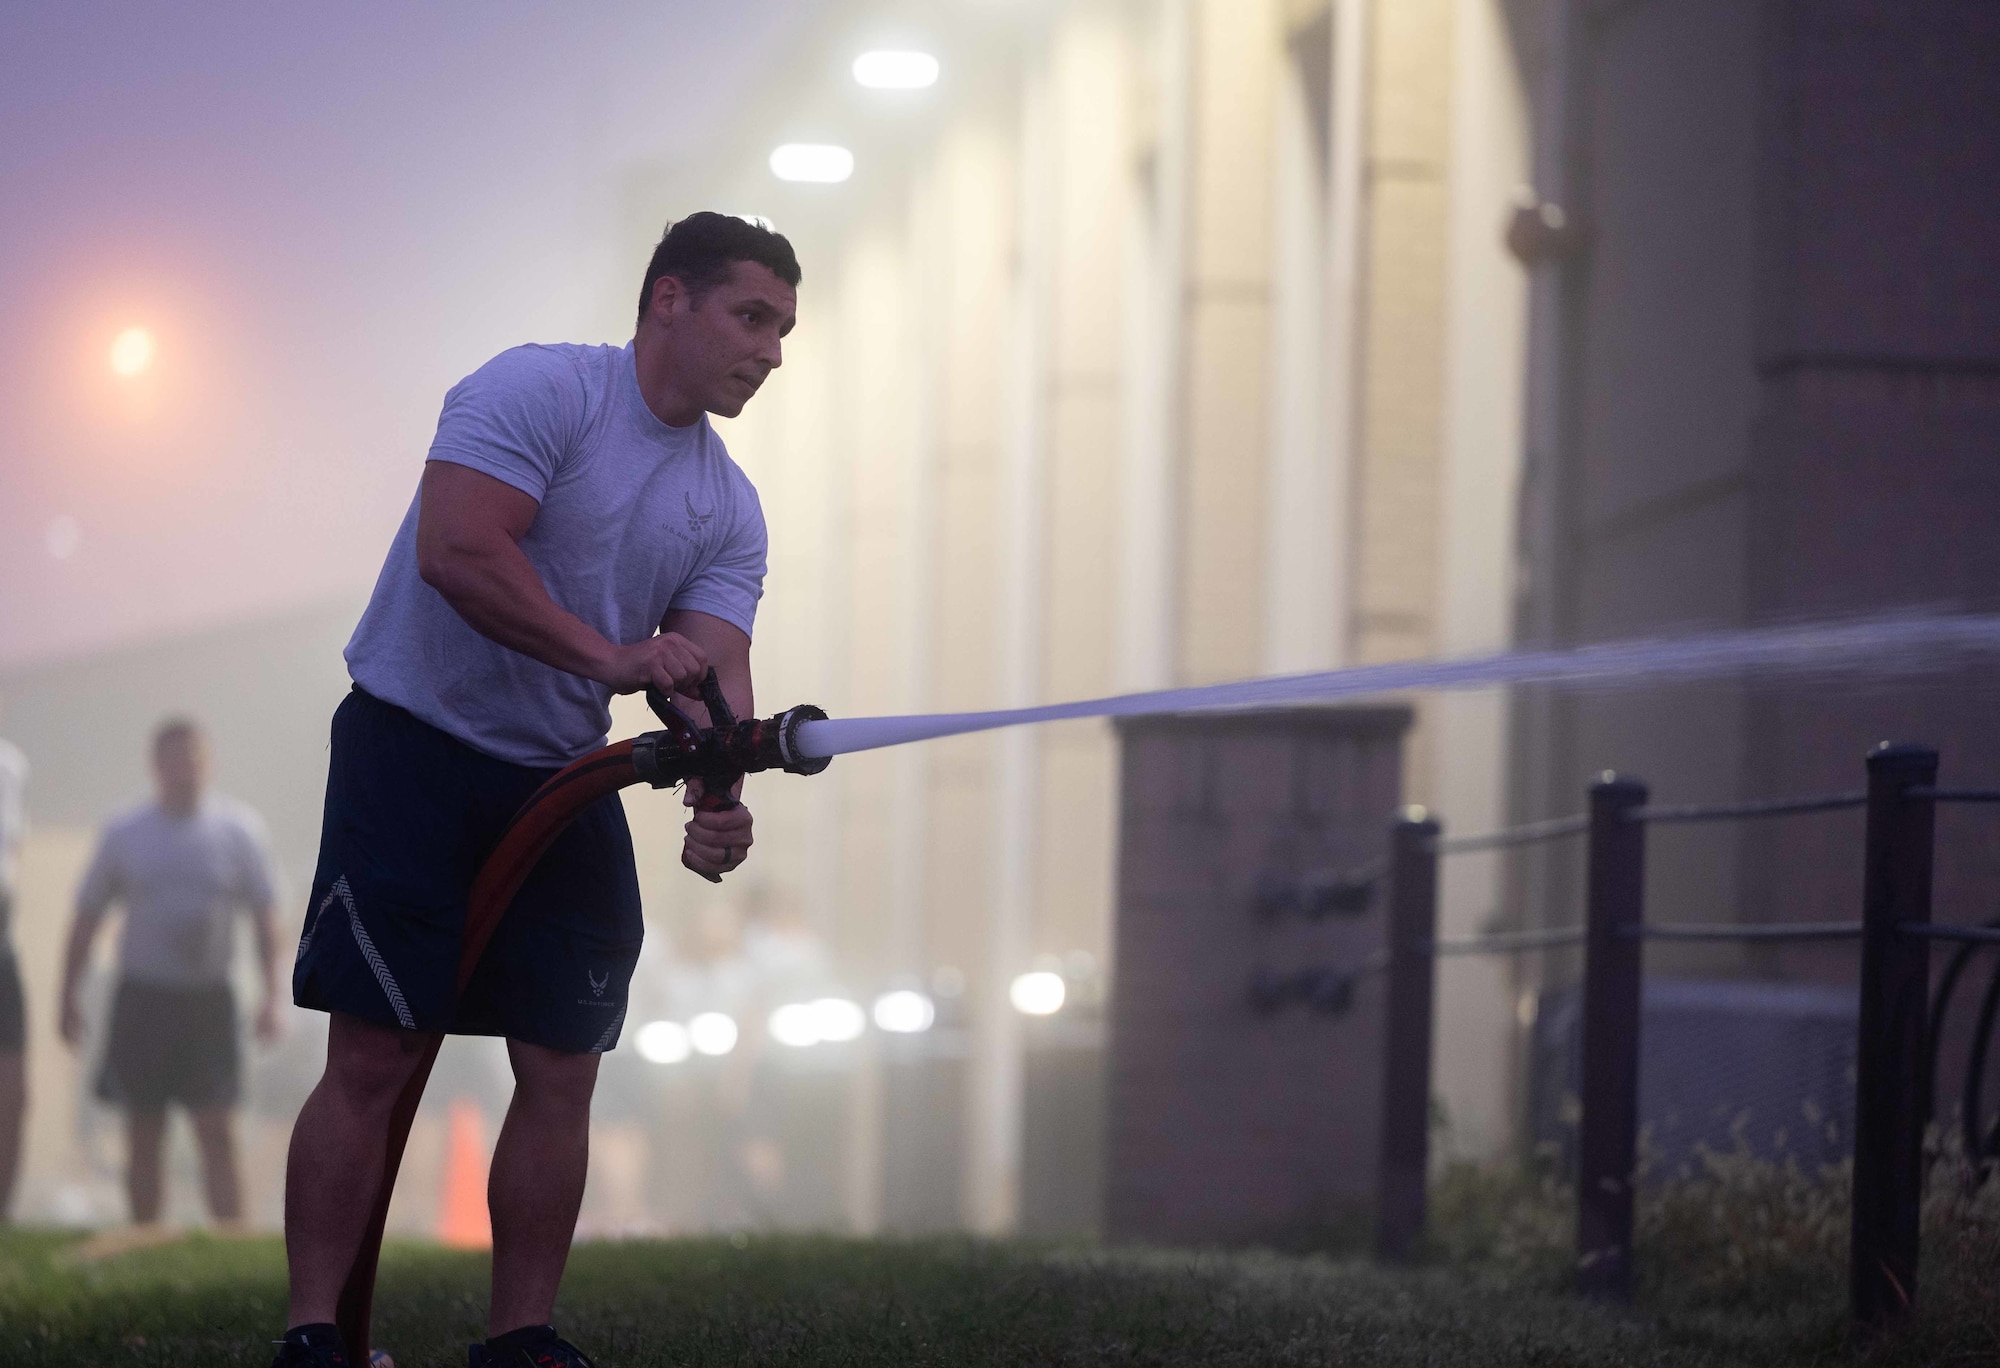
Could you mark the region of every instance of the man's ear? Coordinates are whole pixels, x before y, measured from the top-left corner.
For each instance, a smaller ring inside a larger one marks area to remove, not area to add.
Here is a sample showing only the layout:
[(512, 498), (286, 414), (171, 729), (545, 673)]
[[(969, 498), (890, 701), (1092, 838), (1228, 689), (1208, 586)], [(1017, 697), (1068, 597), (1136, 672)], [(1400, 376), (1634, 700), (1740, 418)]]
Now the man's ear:
[(674, 276), (664, 275), (655, 280), (649, 314), (657, 315), (662, 323), (669, 321), (676, 303), (686, 300), (686, 292), (682, 282)]

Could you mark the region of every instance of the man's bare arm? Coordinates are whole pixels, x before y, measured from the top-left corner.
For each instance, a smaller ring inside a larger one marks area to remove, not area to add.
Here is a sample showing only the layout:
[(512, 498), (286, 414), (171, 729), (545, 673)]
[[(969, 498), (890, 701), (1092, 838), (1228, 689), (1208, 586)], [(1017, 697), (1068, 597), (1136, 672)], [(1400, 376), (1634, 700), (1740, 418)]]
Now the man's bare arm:
[(532, 525), (539, 506), (534, 498), (481, 471), (435, 460), (426, 466), (420, 495), (417, 546), (418, 572), (472, 628), (498, 643), (558, 669), (600, 682), (623, 694), (654, 686), (665, 691), (693, 691), (709, 663), (700, 648), (678, 632), (631, 645), (612, 643), (594, 628), (557, 605), (519, 544)]
[(249, 912), (261, 980), (262, 994), (256, 1025), (257, 1033), (264, 1040), (276, 1039), (279, 1029), (279, 981), (280, 947), (274, 910), (270, 903), (265, 902), (251, 907)]
[(75, 913), (65, 951), (59, 1005), (59, 1032), (64, 1041), (73, 1048), (81, 1044), (83, 1037), (83, 1021), (77, 994), (84, 971), (88, 964), (91, 948), (103, 916), (102, 912), (79, 908)]

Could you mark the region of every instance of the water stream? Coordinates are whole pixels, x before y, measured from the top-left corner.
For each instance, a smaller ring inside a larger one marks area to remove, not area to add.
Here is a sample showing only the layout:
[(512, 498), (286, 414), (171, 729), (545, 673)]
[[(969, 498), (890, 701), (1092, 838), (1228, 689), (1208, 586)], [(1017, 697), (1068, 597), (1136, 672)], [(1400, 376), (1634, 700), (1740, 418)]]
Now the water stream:
[(1082, 718), (1133, 716), (1320, 703), (1423, 691), (1460, 691), (1512, 685), (1605, 688), (1742, 676), (1895, 676), (1943, 671), (1977, 661), (2000, 662), (2000, 615), (1912, 614), (1645, 638), (1552, 650), (1531, 650), (1462, 658), (1398, 662), (996, 711), (831, 719), (801, 726), (800, 749), (810, 756), (830, 756), (1007, 727)]

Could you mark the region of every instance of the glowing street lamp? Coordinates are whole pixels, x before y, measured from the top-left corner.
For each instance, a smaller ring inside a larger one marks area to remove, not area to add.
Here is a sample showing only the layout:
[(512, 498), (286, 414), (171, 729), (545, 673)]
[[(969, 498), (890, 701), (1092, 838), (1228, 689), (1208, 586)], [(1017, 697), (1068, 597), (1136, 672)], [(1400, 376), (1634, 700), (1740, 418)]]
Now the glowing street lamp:
[(912, 989), (898, 989), (882, 994), (873, 1003), (873, 1019), (879, 1029), (894, 1034), (915, 1034), (928, 1030), (935, 1022), (936, 1012), (934, 1003), (926, 994)]
[(808, 1004), (817, 1038), (821, 1041), (831, 1043), (844, 1043), (858, 1038), (866, 1028), (867, 1016), (858, 1003), (839, 997), (823, 997)]
[(153, 337), (145, 328), (134, 326), (119, 333), (113, 343), (109, 353), (109, 363), (114, 373), (122, 377), (134, 377), (146, 371), (152, 363), (156, 349)]
[(853, 153), (845, 147), (831, 144), (787, 143), (774, 149), (769, 158), (770, 170), (781, 180), (797, 183), (832, 184), (844, 182), (851, 177), (855, 165)]
[(908, 90), (928, 88), (937, 82), (940, 70), (938, 60), (931, 54), (918, 51), (877, 50), (862, 53), (853, 61), (852, 74), (860, 85), (873, 89)]
[(719, 1012), (707, 1012), (696, 1016), (687, 1024), (687, 1033), (694, 1052), (709, 1056), (721, 1056), (729, 1054), (736, 1046), (739, 1033), (737, 1024), (729, 1015)]
[(1022, 974), (1013, 979), (1009, 989), (1009, 1000), (1016, 1010), (1028, 1015), (1042, 1016), (1051, 1015), (1061, 1010), (1067, 995), (1066, 984), (1061, 974), (1051, 970), (1038, 970)]
[(658, 1019), (645, 1024), (637, 1033), (636, 1046), (640, 1055), (649, 1062), (665, 1065), (678, 1064), (690, 1057), (692, 1045), (689, 1030), (678, 1023)]
[(772, 1012), (767, 1024), (770, 1037), (779, 1044), (795, 1048), (807, 1048), (820, 1042), (813, 1010), (809, 1004), (792, 1003), (780, 1006)]

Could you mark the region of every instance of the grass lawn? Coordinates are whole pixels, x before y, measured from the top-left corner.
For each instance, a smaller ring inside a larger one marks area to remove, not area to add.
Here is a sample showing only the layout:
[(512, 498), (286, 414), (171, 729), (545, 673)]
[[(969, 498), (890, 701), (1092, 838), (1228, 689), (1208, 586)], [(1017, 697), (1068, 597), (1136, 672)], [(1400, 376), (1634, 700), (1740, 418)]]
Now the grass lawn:
[[(1260, 1254), (1111, 1250), (955, 1239), (897, 1241), (775, 1236), (583, 1245), (574, 1253), (558, 1323), (606, 1368), (652, 1365), (1378, 1365), (1543, 1365), (2000, 1364), (2000, 1286), (1944, 1276), (1912, 1329), (1887, 1351), (1860, 1361), (1844, 1351), (1839, 1286), (1751, 1305), (1711, 1286), (1703, 1299), (1649, 1293), (1636, 1313), (1588, 1307), (1520, 1273), (1449, 1261), (1413, 1271), (1383, 1272), (1362, 1261)], [(75, 1236), (16, 1230), (0, 1234), (0, 1363), (50, 1365), (266, 1365), (283, 1316), (283, 1258), (277, 1240), (190, 1240), (84, 1264), (63, 1260)], [(481, 1256), (401, 1244), (384, 1257), (376, 1335), (402, 1368), (457, 1368), (482, 1321), (486, 1260)]]

